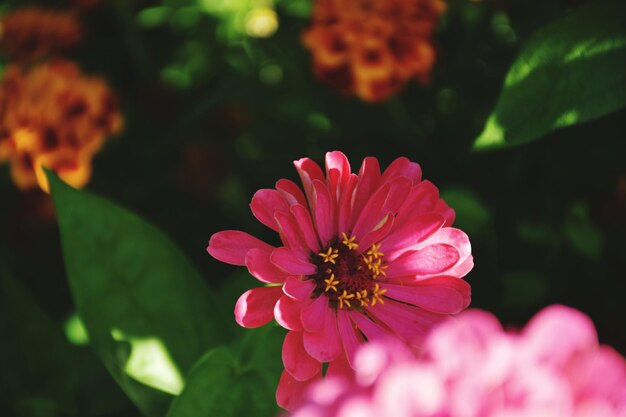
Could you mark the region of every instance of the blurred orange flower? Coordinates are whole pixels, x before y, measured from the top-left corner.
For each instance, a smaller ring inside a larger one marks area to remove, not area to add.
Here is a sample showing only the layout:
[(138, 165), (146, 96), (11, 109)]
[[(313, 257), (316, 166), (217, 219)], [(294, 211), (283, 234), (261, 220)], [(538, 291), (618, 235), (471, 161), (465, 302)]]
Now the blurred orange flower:
[(61, 60), (52, 60), (25, 71), (14, 65), (8, 66), (0, 83), (0, 162), (8, 162), (11, 166), (11, 175), (16, 185), (22, 189), (34, 188), (37, 184), (47, 192), (48, 185), (43, 170), (43, 166), (52, 169), (67, 182), (76, 187), (83, 187), (91, 177), (91, 159), (103, 144), (106, 137), (120, 131), (123, 123), (116, 98), (103, 79), (83, 75), (76, 64)]
[(15, 61), (28, 62), (64, 51), (78, 44), (82, 38), (82, 29), (74, 14), (67, 12), (54, 11), (35, 7), (22, 7), (0, 17), (0, 49)]
[(304, 45), (312, 51), (314, 71), (317, 77), (344, 94), (354, 94), (366, 101), (380, 101), (397, 92), (407, 82), (413, 77), (423, 84), (429, 82), (429, 75), (435, 61), (435, 52), (431, 42), (432, 35), (440, 16), (447, 9), (443, 0), (315, 0), (312, 24), (303, 36)]

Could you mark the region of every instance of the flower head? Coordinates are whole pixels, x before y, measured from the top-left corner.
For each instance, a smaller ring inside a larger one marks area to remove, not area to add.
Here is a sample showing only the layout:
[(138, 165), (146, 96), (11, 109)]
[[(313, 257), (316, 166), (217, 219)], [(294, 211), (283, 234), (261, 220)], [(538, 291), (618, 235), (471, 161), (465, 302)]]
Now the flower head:
[(505, 333), (493, 315), (480, 311), (467, 311), (458, 320), (442, 324), (430, 334), (421, 356), (415, 357), (405, 348), (394, 341), (380, 340), (361, 348), (356, 355), (354, 376), (340, 376), (314, 384), (307, 390), (292, 417), (374, 417), (383, 416), (406, 417), (506, 417), (622, 417), (626, 415), (626, 361), (613, 349), (599, 345), (593, 324), (584, 314), (564, 306), (551, 306), (538, 313), (521, 333)]
[(305, 385), (321, 376), (322, 363), (330, 363), (328, 374), (350, 370), (357, 347), (364, 342), (394, 336), (417, 349), (430, 327), (467, 307), (470, 301), (470, 286), (461, 279), (473, 266), (469, 240), (463, 231), (450, 227), (455, 214), (439, 197), (437, 188), (430, 182), (422, 181), (420, 165), (399, 157), (381, 174), (377, 159), (369, 157), (363, 161), (358, 175), (351, 172), (348, 160), (340, 151), (326, 154), (326, 173), (312, 160), (304, 158), (294, 162), (304, 188), (304, 192), (291, 180), (281, 179), (276, 184), (276, 189), (263, 189), (254, 194), (250, 207), (258, 220), (279, 234), (283, 246), (274, 247), (241, 231), (222, 231), (211, 236), (208, 252), (219, 260), (236, 265), (245, 265), (255, 278), (270, 285), (249, 290), (240, 297), (235, 308), (236, 322), (245, 327), (260, 327), (275, 318), (280, 325), (289, 330), (284, 342), (282, 355), (285, 368), (277, 390), (278, 404), (288, 409)]
[(439, 17), (445, 10), (445, 3), (441, 0), (387, 0), (383, 1), (363, 0), (315, 0), (312, 25), (303, 35), (304, 44), (312, 51), (314, 70), (316, 76), (342, 93), (354, 94), (366, 101), (378, 101), (386, 98), (401, 89), (412, 77), (425, 84), (435, 60), (435, 52), (430, 40)]
[(38, 186), (47, 191), (47, 181), (43, 171), (43, 166), (52, 169), (67, 182), (77, 187), (85, 185), (90, 178), (92, 157), (101, 147), (107, 135), (117, 133), (122, 128), (122, 118), (118, 110), (116, 99), (104, 81), (99, 78), (84, 76), (76, 65), (67, 61), (56, 60), (44, 63), (25, 71), (14, 65), (8, 66), (0, 83), (0, 162), (10, 162), (12, 179), (19, 188), (26, 189)]
[(24, 62), (32, 61), (49, 55), (64, 51), (78, 44), (82, 37), (82, 29), (74, 14), (66, 12), (60, 12), (34, 7), (23, 7), (8, 13), (0, 18), (0, 49), (14, 60)]

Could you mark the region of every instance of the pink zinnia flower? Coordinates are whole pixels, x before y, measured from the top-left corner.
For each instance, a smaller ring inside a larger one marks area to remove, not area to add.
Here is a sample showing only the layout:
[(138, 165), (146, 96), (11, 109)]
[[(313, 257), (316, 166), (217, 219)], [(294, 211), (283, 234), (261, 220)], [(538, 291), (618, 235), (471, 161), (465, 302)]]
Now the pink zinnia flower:
[(291, 417), (573, 417), (626, 417), (626, 361), (612, 348), (598, 345), (596, 332), (589, 318), (577, 310), (557, 305), (546, 308), (536, 315), (521, 333), (506, 333), (492, 314), (476, 310), (463, 313), (458, 320), (442, 324), (430, 334), (420, 358), (415, 356), (403, 346), (392, 340), (380, 340), (363, 347), (357, 353), (355, 361), (356, 375), (328, 378), (309, 387)]
[(377, 158), (365, 157), (358, 174), (352, 174), (347, 158), (339, 151), (326, 154), (326, 173), (308, 157), (294, 162), (303, 184), (304, 192), (292, 181), (285, 179), (278, 180), (275, 189), (262, 189), (255, 194), (250, 205), (253, 213), (260, 222), (277, 232), (284, 246), (274, 247), (240, 231), (223, 231), (211, 236), (208, 249), (210, 254), (223, 262), (245, 266), (256, 279), (269, 285), (249, 290), (240, 297), (235, 308), (236, 321), (245, 328), (262, 326), (275, 318), (280, 325), (289, 330), (284, 340), (282, 357), (285, 368), (277, 389), (277, 404), (288, 409), (309, 383), (320, 377), (323, 363), (330, 363), (327, 375), (349, 371), (357, 347), (366, 341), (393, 336), (414, 347), (419, 347), (428, 330), (435, 324), (465, 309), (470, 302), (470, 286), (461, 279), (473, 266), (470, 244), (465, 233), (451, 226), (455, 213), (439, 197), (437, 188), (430, 182), (421, 180), (421, 166), (404, 158), (398, 158), (381, 174)]

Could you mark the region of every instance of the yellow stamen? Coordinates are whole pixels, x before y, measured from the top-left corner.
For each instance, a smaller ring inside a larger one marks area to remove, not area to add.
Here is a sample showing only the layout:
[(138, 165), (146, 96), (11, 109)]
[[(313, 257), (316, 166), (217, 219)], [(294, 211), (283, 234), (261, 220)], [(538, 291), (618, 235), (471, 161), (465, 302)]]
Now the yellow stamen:
[(355, 294), (348, 294), (346, 290), (344, 290), (342, 296), (341, 294), (338, 298), (339, 304), (339, 309), (343, 308), (344, 304), (349, 308), (351, 308), (351, 304), (349, 300), (355, 297)]
[(327, 292), (332, 289), (335, 292), (337, 292), (337, 287), (336, 287), (340, 282), (339, 280), (335, 279), (335, 277), (334, 273), (331, 273), (330, 277), (324, 281), (327, 285), (326, 284), (325, 292)]
[(381, 304), (381, 305), (385, 303), (382, 297), (387, 291), (387, 289), (381, 289), (378, 283), (374, 285), (376, 286), (372, 292), (371, 301), (371, 306), (375, 306), (377, 302)]
[(381, 243), (377, 243), (379, 244), (373, 244), (372, 246), (366, 254), (376, 259), (380, 258), (385, 255), (381, 252), (379, 250), (381, 246)]
[(327, 251), (327, 252), (318, 253), (318, 255), (324, 259), (324, 262), (329, 262), (333, 264), (336, 264), (335, 259), (339, 256), (338, 251), (337, 249), (333, 249), (332, 247), (329, 247)]
[(345, 232), (342, 233), (343, 238), (342, 243), (347, 246), (349, 250), (353, 250), (358, 248), (359, 244), (355, 243), (356, 236), (352, 235), (349, 239)]
[(388, 268), (388, 265), (381, 265), (380, 267), (379, 265), (377, 272), (377, 276), (383, 275), (381, 276), (386, 276), (386, 272), (383, 270)]
[(360, 302), (360, 306), (367, 306), (369, 301), (369, 300), (367, 297), (368, 294), (366, 289), (363, 290), (359, 292), (356, 292), (356, 299)]

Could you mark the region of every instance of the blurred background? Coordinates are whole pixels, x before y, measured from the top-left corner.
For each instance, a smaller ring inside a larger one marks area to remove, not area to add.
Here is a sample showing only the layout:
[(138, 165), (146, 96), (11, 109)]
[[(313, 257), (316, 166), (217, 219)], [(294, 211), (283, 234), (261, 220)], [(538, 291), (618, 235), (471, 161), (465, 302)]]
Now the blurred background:
[[(578, 308), (594, 319), (601, 341), (626, 354), (623, 301), (626, 260), (626, 111), (621, 110), (590, 122), (562, 129), (530, 144), (485, 153), (471, 150), (497, 100), (506, 74), (524, 41), (538, 28), (585, 2), (569, 0), (449, 0), (433, 36), (436, 59), (427, 84), (410, 82), (395, 95), (375, 103), (339, 93), (315, 77), (310, 52), (303, 46), (302, 33), (311, 25), (311, 0), (126, 0), (91, 2), (2, 0), (0, 10), (3, 14), (26, 4), (74, 12), (84, 31), (81, 43), (65, 54), (87, 73), (102, 76), (117, 96), (125, 127), (94, 156), (92, 177), (86, 188), (138, 213), (169, 235), (201, 271), (208, 285), (224, 292), (224, 308), (230, 318), (237, 296), (255, 282), (241, 270), (214, 260), (205, 252), (210, 235), (222, 229), (242, 229), (271, 242), (277, 238), (253, 218), (247, 205), (258, 188), (271, 188), (279, 178), (298, 179), (291, 161), (306, 156), (322, 163), (325, 151), (343, 150), (357, 171), (363, 156), (377, 156), (383, 166), (403, 155), (421, 164), (425, 179), (432, 181), (458, 216), (455, 224), (470, 236), (476, 266), (466, 278), (472, 285), (473, 307), (492, 311), (507, 325), (520, 326), (544, 305), (560, 303)], [(0, 288), (0, 370), (0, 415), (50, 416), (65, 415), (139, 415), (86, 346), (77, 323), (64, 269), (58, 229), (49, 197), (38, 189), (22, 191), (13, 184), (7, 164), (0, 166), (0, 272), (15, 278)], [(59, 337), (68, 345), (58, 353), (48, 340)], [(66, 369), (61, 355), (75, 366)], [(3, 55), (0, 68), (12, 62)], [(98, 398), (86, 392), (97, 386)], [(21, 363), (20, 373), (11, 369)]]

